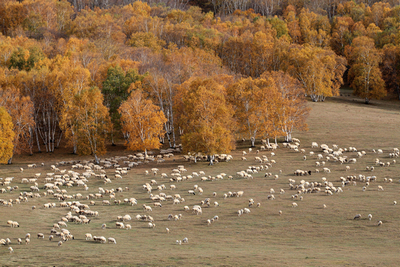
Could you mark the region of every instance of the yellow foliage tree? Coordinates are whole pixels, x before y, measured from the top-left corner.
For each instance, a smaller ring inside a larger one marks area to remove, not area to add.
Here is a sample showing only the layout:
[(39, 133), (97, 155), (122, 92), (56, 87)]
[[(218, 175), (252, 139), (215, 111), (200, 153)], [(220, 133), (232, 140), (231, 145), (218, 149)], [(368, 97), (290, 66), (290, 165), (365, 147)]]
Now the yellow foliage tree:
[(270, 77), (266, 76), (264, 78), (252, 79), (251, 77), (241, 80), (227, 87), (228, 99), (233, 106), (235, 111), (235, 117), (238, 122), (238, 132), (243, 133), (249, 137), (251, 141), (251, 146), (254, 147), (256, 137), (275, 137), (281, 133), (275, 130), (280, 129), (281, 126), (273, 127), (277, 125), (276, 107), (280, 101), (274, 82)]
[(72, 102), (71, 108), (67, 111), (71, 123), (71, 127), (76, 135), (77, 144), (77, 152), (81, 155), (87, 155), (91, 154), (95, 157), (96, 163), (99, 163), (98, 156), (106, 153), (105, 141), (107, 132), (109, 132), (111, 128), (111, 122), (107, 108), (103, 104), (103, 96), (98, 88), (92, 87), (93, 88), (83, 90), (76, 94)]
[(118, 111), (121, 115), (122, 129), (127, 137), (126, 145), (128, 150), (144, 150), (147, 155), (147, 150), (154, 149), (159, 149), (161, 145), (159, 137), (165, 134), (164, 125), (167, 120), (158, 106), (154, 105), (152, 101), (145, 98), (145, 96), (141, 90), (136, 90), (131, 93), (129, 98), (121, 105)]
[(4, 107), (0, 107), (0, 163), (7, 163), (9, 160), (13, 155), (13, 146), (14, 148), (13, 142), (15, 133), (13, 131), (13, 125), (11, 117), (8, 113)]
[(316, 102), (319, 101), (324, 101), (327, 96), (338, 95), (338, 89), (343, 83), (342, 75), (346, 69), (346, 62), (345, 58), (338, 56), (330, 49), (310, 46), (308, 45), (303, 46), (293, 45), (289, 51), (289, 62), (290, 64), (288, 68), (289, 73), (300, 81), (305, 89), (307, 95), (310, 95), (311, 99)]
[(235, 122), (233, 118), (233, 109), (226, 99), (226, 91), (224, 86), (218, 83), (213, 78), (194, 78), (182, 84), (179, 88), (180, 93), (177, 95), (176, 102), (181, 102), (177, 106), (181, 108), (182, 112), (179, 118), (179, 125), (183, 131), (182, 142), (184, 152), (203, 153), (210, 156), (210, 164), (213, 164), (213, 158), (216, 153), (228, 153), (235, 148), (235, 141), (234, 136)]
[(382, 78), (382, 74), (379, 68), (379, 65), (382, 61), (382, 53), (375, 48), (374, 40), (365, 36), (354, 38), (348, 57), (350, 58), (351, 66), (349, 73), (349, 77), (351, 81), (351, 85), (354, 89), (355, 94), (365, 99), (365, 103), (368, 104), (371, 99), (379, 99), (386, 96), (386, 92), (384, 80)]
[(304, 96), (305, 92), (299, 81), (282, 71), (276, 72), (268, 72), (263, 74), (260, 78), (269, 77), (273, 79), (279, 95), (279, 101), (274, 101), (277, 103), (276, 116), (275, 120), (279, 122), (277, 126), (281, 127), (281, 131), (286, 134), (285, 141), (292, 142), (292, 133), (294, 129), (299, 130), (308, 130), (308, 127), (306, 123), (306, 118), (308, 117), (310, 109), (307, 105), (307, 102)]

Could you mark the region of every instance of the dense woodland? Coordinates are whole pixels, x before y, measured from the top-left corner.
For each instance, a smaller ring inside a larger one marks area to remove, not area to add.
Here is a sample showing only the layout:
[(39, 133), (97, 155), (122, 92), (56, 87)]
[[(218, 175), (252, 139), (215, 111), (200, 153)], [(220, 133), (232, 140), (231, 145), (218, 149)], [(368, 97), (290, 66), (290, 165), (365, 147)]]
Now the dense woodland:
[(173, 147), (182, 142), (184, 152), (211, 154), (228, 152), (234, 148), (236, 138), (243, 137), (253, 141), (257, 138), (276, 139), (283, 136), (290, 142), (293, 129), (305, 130), (308, 111), (305, 100), (322, 101), (327, 97), (338, 95), (340, 86), (347, 84), (367, 103), (371, 100), (389, 96), (400, 98), (399, 60), (400, 56), (400, 1), (282, 0), (213, 0), (207, 1), (165, 0), (141, 2), (128, 0), (2, 0), (0, 7), (0, 161), (11, 163), (12, 156), (19, 153), (52, 152), (65, 141), (73, 153), (99, 155), (105, 153), (105, 142), (116, 143), (124, 139), (129, 150), (147, 150), (157, 148), (163, 143)]

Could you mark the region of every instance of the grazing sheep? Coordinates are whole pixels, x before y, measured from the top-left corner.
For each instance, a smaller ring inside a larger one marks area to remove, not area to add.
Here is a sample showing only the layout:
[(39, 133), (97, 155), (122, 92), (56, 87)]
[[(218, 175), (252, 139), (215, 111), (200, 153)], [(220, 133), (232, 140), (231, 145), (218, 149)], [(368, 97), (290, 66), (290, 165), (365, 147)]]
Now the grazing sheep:
[(111, 243), (116, 244), (116, 242), (115, 238), (109, 237), (108, 239), (108, 243)]
[(356, 214), (358, 215), (355, 215), (353, 219), (360, 219), (361, 218), (361, 214)]
[(37, 238), (41, 238), (44, 239), (44, 234), (42, 233), (38, 233), (37, 236)]
[(85, 236), (85, 240), (92, 240), (93, 238), (91, 234), (90, 233), (86, 233)]
[(49, 235), (48, 239), (50, 240), (48, 241), (52, 241), (54, 237), (53, 235)]
[(367, 187), (365, 185), (362, 189), (363, 192), (366, 191)]
[(22, 241), (20, 237), (19, 239), (18, 237), (17, 242), (20, 246), (22, 242)]
[(9, 253), (13, 253), (14, 251), (12, 247), (10, 247), (8, 248), (9, 252)]
[(372, 216), (372, 214), (368, 214), (368, 218), (371, 222)]
[(143, 205), (143, 209), (146, 211), (152, 211), (152, 208), (151, 207), (144, 204)]
[(182, 241), (180, 240), (176, 240), (176, 244), (181, 245), (182, 243)]
[(58, 246), (62, 246), (63, 242), (61, 241), (59, 241), (58, 244)]
[(116, 228), (120, 229), (124, 229), (125, 227), (124, 223), (120, 222), (116, 222)]
[(188, 238), (186, 236), (182, 241), (182, 243), (188, 243)]
[(323, 204), (323, 207), (324, 209), (327, 208), (326, 204)]
[(378, 187), (378, 191), (384, 191), (383, 187), (379, 185)]
[(154, 228), (157, 226), (155, 224), (150, 222), (149, 224), (148, 222), (148, 227), (150, 228)]
[(278, 213), (280, 217), (281, 216), (283, 212), (280, 210), (279, 211)]
[(378, 226), (380, 226), (384, 223), (382, 221), (378, 221)]
[(168, 228), (166, 228), (166, 233), (169, 233), (170, 231), (170, 229)]
[(295, 202), (293, 202), (292, 205), (293, 208), (298, 207), (298, 204)]
[(106, 223), (102, 224), (101, 228), (104, 229), (106, 229), (106, 224), (104, 224)]
[(397, 205), (397, 201), (393, 201), (393, 205)]
[(27, 246), (30, 242), (30, 238), (25, 238), (25, 243)]

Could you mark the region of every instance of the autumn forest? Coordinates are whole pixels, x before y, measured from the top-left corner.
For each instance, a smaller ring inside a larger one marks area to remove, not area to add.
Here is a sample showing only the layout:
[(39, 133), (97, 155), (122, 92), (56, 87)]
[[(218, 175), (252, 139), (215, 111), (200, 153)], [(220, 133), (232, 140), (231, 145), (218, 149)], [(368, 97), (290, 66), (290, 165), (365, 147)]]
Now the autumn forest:
[(206, 154), (227, 153), (235, 148), (235, 140), (239, 137), (254, 141), (261, 138), (273, 142), (282, 137), (290, 141), (293, 130), (305, 130), (308, 113), (307, 101), (324, 101), (326, 97), (339, 95), (339, 89), (345, 85), (367, 102), (385, 97), (400, 98), (400, 1), (284, 0), (209, 0), (197, 1), (179, 0), (141, 1), (121, 0), (2, 0), (0, 4), (0, 163), (12, 163), (13, 156), (21, 153), (52, 152), (63, 143), (74, 153), (98, 157), (106, 152), (106, 143), (113, 144), (124, 142), (129, 150), (148, 150), (161, 148), (162, 143), (171, 148), (182, 142), (184, 152)]

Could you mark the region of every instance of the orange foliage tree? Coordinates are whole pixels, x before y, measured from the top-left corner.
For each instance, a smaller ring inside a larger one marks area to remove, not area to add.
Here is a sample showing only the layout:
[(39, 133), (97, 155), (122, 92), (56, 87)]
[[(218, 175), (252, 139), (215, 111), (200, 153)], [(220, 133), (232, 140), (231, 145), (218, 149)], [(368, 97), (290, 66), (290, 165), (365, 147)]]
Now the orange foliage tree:
[(228, 153), (235, 148), (234, 138), (235, 122), (233, 119), (233, 109), (226, 99), (226, 91), (224, 86), (218, 83), (213, 78), (193, 78), (179, 86), (180, 93), (175, 101), (180, 102), (181, 111), (179, 119), (179, 126), (183, 129), (182, 142), (184, 152), (200, 153), (204, 153), (210, 157), (210, 164), (213, 164), (213, 158), (216, 153)]
[(124, 102), (123, 102), (118, 110), (121, 115), (122, 129), (127, 137), (126, 145), (128, 150), (144, 150), (147, 155), (147, 150), (154, 149), (159, 149), (161, 145), (159, 137), (165, 134), (164, 125), (167, 120), (159, 107), (153, 104), (151, 100), (145, 98), (145, 94), (139, 89), (132, 92), (128, 99)]
[[(7, 110), (12, 118), (13, 126), (13, 132), (15, 133), (13, 141), (13, 155), (22, 153), (24, 151), (29, 149), (31, 155), (32, 153), (32, 139), (33, 130), (35, 126), (34, 117), (34, 106), (32, 102), (28, 96), (22, 96), (18, 90), (9, 88), (3, 89), (0, 88), (0, 106), (4, 106)], [(11, 156), (8, 160), (10, 165), (12, 161), (12, 157)]]
[(13, 142), (15, 134), (13, 131), (13, 125), (11, 117), (8, 113), (4, 107), (0, 106), (0, 163), (7, 163), (9, 160), (13, 155), (13, 146), (14, 148)]

